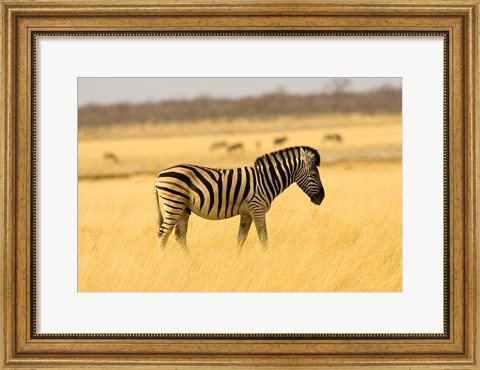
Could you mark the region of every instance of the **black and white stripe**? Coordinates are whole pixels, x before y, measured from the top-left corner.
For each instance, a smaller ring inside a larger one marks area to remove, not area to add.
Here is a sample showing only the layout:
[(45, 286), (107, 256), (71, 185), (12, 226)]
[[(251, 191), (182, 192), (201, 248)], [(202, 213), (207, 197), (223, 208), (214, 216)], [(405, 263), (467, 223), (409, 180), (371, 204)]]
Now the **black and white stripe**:
[(265, 214), (270, 208), (272, 201), (295, 181), (308, 196), (314, 204), (321, 204), (325, 194), (319, 175), (320, 155), (315, 149), (303, 146), (284, 149), (257, 158), (253, 167), (245, 167), (233, 169), (216, 169), (193, 165), (179, 165), (166, 169), (159, 174), (155, 183), (157, 208), (159, 216), (158, 242), (164, 248), (170, 234), (174, 228), (176, 236), (182, 246), (186, 248), (186, 236), (189, 216), (192, 212), (203, 218), (214, 220), (224, 219), (239, 215), (241, 216), (240, 226), (237, 238), (237, 248), (240, 250), (245, 241), (252, 222), (254, 222), (261, 242), (265, 249), (267, 245), (267, 234), (265, 220)]

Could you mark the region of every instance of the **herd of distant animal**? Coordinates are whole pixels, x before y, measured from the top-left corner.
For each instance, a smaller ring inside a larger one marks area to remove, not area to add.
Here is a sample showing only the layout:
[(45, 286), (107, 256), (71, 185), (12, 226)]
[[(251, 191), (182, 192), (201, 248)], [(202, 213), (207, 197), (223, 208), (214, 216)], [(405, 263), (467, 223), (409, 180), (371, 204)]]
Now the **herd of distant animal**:
[[(225, 140), (213, 142), (210, 146), (210, 151), (215, 152), (220, 150), (224, 150), (228, 153), (232, 153), (241, 152), (245, 151), (245, 147), (244, 143), (240, 141), (229, 143)], [(324, 142), (330, 142), (340, 144), (342, 143), (343, 139), (342, 135), (336, 132), (326, 134), (322, 137)], [(115, 164), (120, 164), (121, 162), (117, 155), (112, 152), (106, 152), (102, 154), (104, 160)], [(273, 137), (273, 145), (278, 146), (285, 144), (288, 140), (288, 136), (283, 136)], [(256, 140), (255, 144), (256, 148), (260, 149), (262, 145), (261, 141)]]
[[(245, 146), (243, 142), (238, 142), (230, 143), (224, 140), (218, 141), (212, 143), (210, 147), (211, 152), (217, 151), (222, 149), (226, 151), (231, 153), (236, 152), (240, 152), (245, 150)], [(342, 143), (343, 139), (340, 133), (330, 133), (324, 135), (323, 140), (325, 142), (329, 142)], [(289, 140), (288, 136), (281, 136), (273, 138), (273, 144), (276, 146), (280, 146), (284, 144)], [(261, 149), (261, 142), (257, 140), (255, 144), (257, 149)]]
[[(218, 141), (213, 143), (210, 147), (210, 151), (216, 151), (220, 149), (224, 149), (228, 152), (232, 152), (243, 151), (245, 148), (243, 142), (228, 143), (227, 141)], [(277, 137), (273, 139), (273, 143), (274, 145), (279, 146), (283, 144), (288, 140), (288, 136), (280, 136), (282, 137)], [(256, 141), (255, 145), (257, 149), (260, 149), (261, 145), (261, 141)]]

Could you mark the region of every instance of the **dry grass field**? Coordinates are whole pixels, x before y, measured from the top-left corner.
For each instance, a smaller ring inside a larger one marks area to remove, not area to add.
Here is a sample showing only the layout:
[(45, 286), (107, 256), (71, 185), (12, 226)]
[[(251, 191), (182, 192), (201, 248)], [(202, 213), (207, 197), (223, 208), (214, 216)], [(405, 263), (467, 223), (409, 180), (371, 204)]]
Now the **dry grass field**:
[[(402, 227), (401, 116), (379, 116), (332, 118), (338, 124), (311, 126), (299, 123), (300, 129), (263, 124), (251, 127), (246, 123), (238, 123), (239, 131), (226, 133), (197, 132), (193, 135), (154, 134), (144, 135), (131, 129), (131, 136), (106, 131), (96, 137), (87, 132), (81, 132), (79, 144), (78, 231), (78, 290), (84, 292), (397, 292), (402, 290)], [(327, 196), (321, 206), (315, 206), (297, 186), (293, 185), (276, 199), (267, 215), (267, 226), (269, 234), (269, 249), (263, 253), (253, 224), (242, 252), (238, 254), (235, 248), (239, 217), (221, 221), (210, 221), (191, 215), (187, 237), (189, 253), (182, 251), (172, 235), (164, 252), (157, 248), (156, 237), (157, 231), (153, 188), (156, 173), (168, 166), (179, 163), (192, 163), (225, 168), (249, 165), (261, 154), (292, 145), (307, 145), (317, 148), (322, 156), (320, 172)], [(232, 153), (222, 150), (209, 150), (212, 143), (225, 140), (230, 143), (243, 142), (245, 149)], [(341, 142), (325, 141), (325, 134), (338, 133), (342, 138)], [(280, 136), (288, 136), (283, 146), (274, 146), (273, 139)]]

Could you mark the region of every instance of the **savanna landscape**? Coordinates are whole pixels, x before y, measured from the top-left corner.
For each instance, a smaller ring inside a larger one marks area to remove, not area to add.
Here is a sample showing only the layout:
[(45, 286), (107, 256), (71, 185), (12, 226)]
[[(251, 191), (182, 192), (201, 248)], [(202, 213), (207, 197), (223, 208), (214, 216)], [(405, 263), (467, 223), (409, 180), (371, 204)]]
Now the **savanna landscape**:
[[(159, 124), (153, 120), (131, 121), (118, 125), (79, 125), (78, 162), (78, 291), (83, 292), (398, 292), (402, 290), (402, 135), (401, 112), (392, 110), (384, 112), (347, 112), (335, 111), (302, 115), (283, 114), (254, 117), (225, 117), (173, 120)], [(157, 229), (154, 185), (157, 173), (170, 166), (181, 163), (197, 164), (218, 168), (252, 166), (256, 158), (266, 153), (295, 145), (307, 145), (319, 150), (322, 161), (319, 169), (326, 195), (322, 204), (316, 207), (295, 183), (276, 199), (266, 217), (269, 239), (269, 249), (263, 252), (253, 225), (241, 253), (235, 249), (239, 216), (221, 221), (210, 221), (191, 215), (187, 238), (188, 252), (182, 250), (172, 234), (164, 251), (157, 248)]]

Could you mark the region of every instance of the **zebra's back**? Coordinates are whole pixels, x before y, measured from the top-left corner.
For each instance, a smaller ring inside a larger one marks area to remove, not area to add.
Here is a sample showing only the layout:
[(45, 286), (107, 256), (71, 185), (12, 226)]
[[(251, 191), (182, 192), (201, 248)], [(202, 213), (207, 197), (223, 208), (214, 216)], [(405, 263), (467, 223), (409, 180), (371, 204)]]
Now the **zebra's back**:
[(184, 206), (201, 217), (213, 220), (225, 219), (246, 212), (249, 201), (253, 195), (255, 184), (255, 169), (251, 167), (245, 167), (233, 169), (216, 169), (194, 165), (179, 165), (167, 169), (161, 172), (156, 180), (156, 188), (162, 200), (163, 206), (178, 208)]

